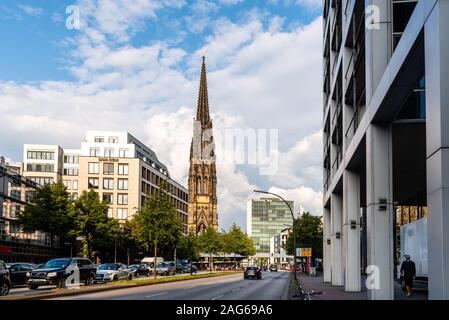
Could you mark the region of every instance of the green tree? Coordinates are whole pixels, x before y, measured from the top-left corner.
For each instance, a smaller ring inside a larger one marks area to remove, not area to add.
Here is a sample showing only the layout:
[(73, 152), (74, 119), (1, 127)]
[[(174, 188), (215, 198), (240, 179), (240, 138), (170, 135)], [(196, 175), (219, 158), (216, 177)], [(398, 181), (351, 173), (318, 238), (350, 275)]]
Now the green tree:
[(248, 235), (242, 231), (240, 227), (239, 227), (234, 223), (231, 227), (229, 231), (223, 235), (224, 247), (224, 251), (229, 254), (234, 254), (234, 268), (236, 265), (236, 254), (244, 256), (255, 255), (255, 248), (252, 239), (248, 237)]
[[(200, 254), (199, 237), (192, 232), (189, 233), (189, 234), (180, 238), (179, 247), (179, 257), (189, 259), (190, 263), (191, 263), (199, 258)], [(191, 267), (191, 275), (193, 271)]]
[(199, 237), (199, 246), (202, 251), (209, 254), (210, 258), (209, 265), (209, 270), (212, 271), (213, 259), (213, 255), (218, 253), (224, 250), (224, 243), (222, 235), (218, 232), (212, 227), (208, 227)]
[(177, 213), (176, 208), (171, 201), (166, 189), (166, 183), (161, 183), (160, 187), (154, 196), (148, 194), (148, 198), (141, 209), (136, 214), (131, 222), (132, 228), (132, 235), (137, 241), (148, 246), (148, 247), (153, 246), (154, 250), (154, 276), (156, 279), (156, 262), (158, 246), (162, 246), (177, 243), (182, 233), (182, 222)]
[(114, 237), (117, 230), (118, 223), (115, 219), (111, 219), (107, 216), (109, 205), (105, 202), (100, 200), (99, 195), (96, 191), (92, 190), (88, 191), (83, 191), (82, 195), (75, 201), (74, 205), (76, 228), (76, 234), (83, 237), (87, 247), (87, 254), (88, 258), (92, 257), (91, 252), (93, 247), (97, 247), (112, 237)]
[[(317, 258), (322, 258), (323, 229), (322, 222), (322, 218), (318, 216), (312, 216), (309, 212), (305, 212), (305, 213), (295, 220), (295, 230), (297, 245), (298, 248), (312, 248), (312, 257)], [(288, 254), (293, 255), (294, 253), (294, 239), (291, 232), (289, 236), (285, 245), (285, 249)]]
[(64, 239), (68, 239), (73, 234), (73, 230), (75, 226), (74, 220), (73, 209), (70, 198), (65, 186), (61, 183), (47, 184), (36, 190), (29, 204), (26, 205), (24, 211), (19, 213), (17, 222), (25, 233), (29, 233), (37, 231), (45, 232), (50, 235), (51, 247), (53, 256), (54, 240), (55, 235), (58, 235), (60, 241)]

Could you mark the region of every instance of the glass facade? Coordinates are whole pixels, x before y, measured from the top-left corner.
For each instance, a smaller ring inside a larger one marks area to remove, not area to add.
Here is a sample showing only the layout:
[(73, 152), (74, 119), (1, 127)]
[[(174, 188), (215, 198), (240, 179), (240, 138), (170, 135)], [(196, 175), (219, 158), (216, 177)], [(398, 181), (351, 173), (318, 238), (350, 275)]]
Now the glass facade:
[[(252, 200), (249, 214), (250, 214), (248, 221), (251, 225), (247, 227), (250, 232), (250, 236), (253, 240), (256, 248), (256, 253), (270, 253), (270, 239), (274, 236), (278, 234), (288, 226), (293, 225), (293, 219), (289, 208), (282, 200), (267, 198), (263, 198), (259, 200)], [(293, 210), (294, 210), (294, 201), (287, 201)]]

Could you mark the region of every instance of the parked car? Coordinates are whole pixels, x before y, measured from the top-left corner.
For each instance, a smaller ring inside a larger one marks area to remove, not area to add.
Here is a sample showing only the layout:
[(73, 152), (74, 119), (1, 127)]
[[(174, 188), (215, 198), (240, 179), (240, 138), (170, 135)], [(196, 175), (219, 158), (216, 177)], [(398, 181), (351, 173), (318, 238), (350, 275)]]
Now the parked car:
[(125, 265), (121, 263), (108, 263), (104, 264), (98, 265), (95, 280), (97, 282), (104, 282), (122, 280), (132, 280), (133, 271)]
[(181, 264), (177, 264), (176, 267), (176, 273), (180, 273), (181, 274), (185, 272), (184, 266)]
[[(96, 269), (93, 263), (89, 259), (85, 258), (73, 257), (75, 258), (59, 258), (50, 260), (45, 264), (44, 268), (36, 269), (33, 270), (29, 273), (28, 288), (32, 290), (38, 289), (39, 286), (46, 285), (55, 285), (59, 288), (66, 287), (68, 281), (72, 284), (79, 284), (83, 283), (86, 285), (92, 285), (95, 279)], [(76, 277), (76, 273), (77, 269), (79, 272), (79, 278)], [(75, 276), (70, 276), (74, 274)]]
[(244, 279), (254, 278), (260, 280), (262, 277), (262, 273), (260, 268), (255, 266), (251, 266), (247, 267), (244, 273)]
[(7, 263), (6, 266), (9, 271), (11, 284), (13, 286), (22, 285), (26, 285), (28, 282), (28, 278), (27, 274), (38, 266), (34, 265), (36, 264), (26, 263)]
[(184, 273), (197, 273), (198, 269), (196, 266), (189, 263), (183, 265), (184, 271)]
[(167, 261), (169, 262), (159, 262), (156, 266), (156, 271), (157, 275), (175, 275), (176, 270), (175, 265), (175, 263), (171, 261)]
[(4, 296), (8, 295), (9, 291), (11, 287), (10, 275), (4, 262), (0, 260), (0, 296)]
[(270, 272), (277, 272), (278, 270), (277, 265), (274, 265), (274, 264), (270, 266)]
[(145, 276), (150, 276), (151, 272), (151, 271), (146, 264), (131, 264), (133, 265), (129, 265), (128, 267), (131, 271), (134, 277)]

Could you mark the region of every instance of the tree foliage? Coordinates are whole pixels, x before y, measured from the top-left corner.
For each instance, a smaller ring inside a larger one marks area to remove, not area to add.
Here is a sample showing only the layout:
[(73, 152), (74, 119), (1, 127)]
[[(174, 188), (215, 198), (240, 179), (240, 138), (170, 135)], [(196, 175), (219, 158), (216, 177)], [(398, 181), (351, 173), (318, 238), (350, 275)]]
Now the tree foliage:
[(24, 211), (19, 213), (17, 221), (24, 232), (29, 233), (37, 231), (45, 232), (51, 235), (51, 247), (53, 247), (53, 237), (58, 234), (60, 240), (71, 236), (75, 227), (73, 209), (70, 198), (65, 186), (61, 183), (54, 184), (47, 184), (36, 190), (29, 204), (26, 205)]
[[(295, 224), (294, 227), (296, 236), (297, 248), (312, 248), (312, 256), (317, 258), (322, 256), (323, 232), (322, 219), (320, 216), (314, 216), (309, 213), (310, 212), (306, 212), (295, 220)], [(293, 255), (294, 253), (294, 239), (291, 232), (288, 237), (287, 241), (285, 245), (285, 249), (288, 254)]]
[(223, 251), (224, 247), (223, 236), (212, 227), (208, 227), (199, 237), (199, 247), (202, 252), (208, 253), (210, 257), (210, 261), (209, 265), (210, 271), (212, 271), (213, 255)]
[(234, 223), (231, 227), (229, 231), (223, 235), (224, 245), (224, 252), (238, 254), (244, 256), (249, 256), (255, 254), (255, 248), (252, 239), (248, 237), (248, 235), (242, 231), (240, 227), (239, 227)]
[[(178, 242), (182, 234), (182, 222), (177, 213), (176, 208), (170, 199), (170, 197), (166, 190), (166, 184), (162, 183), (159, 189), (154, 196), (148, 194), (148, 198), (140, 210), (136, 214), (131, 224), (132, 228), (132, 236), (140, 243), (154, 248), (154, 257), (157, 258), (157, 250), (158, 246), (170, 245)], [(154, 264), (154, 274), (156, 278), (156, 264)]]
[(120, 226), (117, 220), (107, 217), (109, 205), (105, 202), (100, 200), (99, 195), (96, 191), (91, 190), (89, 191), (83, 191), (82, 195), (75, 201), (74, 206), (76, 230), (76, 234), (84, 238), (87, 248), (87, 255), (90, 259), (92, 257), (91, 253), (93, 248), (101, 247), (108, 240), (117, 236), (120, 231)]

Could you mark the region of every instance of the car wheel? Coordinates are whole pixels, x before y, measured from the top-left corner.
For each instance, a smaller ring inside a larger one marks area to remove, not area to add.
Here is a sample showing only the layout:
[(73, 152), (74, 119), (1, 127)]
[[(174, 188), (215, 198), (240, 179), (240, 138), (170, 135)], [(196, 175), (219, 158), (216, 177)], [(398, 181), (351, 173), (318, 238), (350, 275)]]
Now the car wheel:
[(85, 283), (86, 286), (92, 286), (94, 283), (94, 278), (93, 276), (89, 276), (86, 280)]
[(10, 285), (5, 281), (0, 284), (0, 296), (4, 296), (8, 295), (10, 289)]
[(38, 285), (30, 284), (28, 284), (28, 288), (31, 290), (37, 290), (38, 289)]
[(62, 278), (58, 280), (57, 287), (60, 288), (60, 289), (65, 287), (66, 285), (65, 280), (66, 279)]
[(118, 279), (117, 275), (114, 275), (113, 277), (113, 281), (117, 281)]
[(130, 274), (129, 273), (128, 280), (132, 280), (132, 274)]

